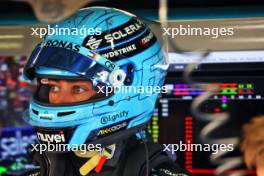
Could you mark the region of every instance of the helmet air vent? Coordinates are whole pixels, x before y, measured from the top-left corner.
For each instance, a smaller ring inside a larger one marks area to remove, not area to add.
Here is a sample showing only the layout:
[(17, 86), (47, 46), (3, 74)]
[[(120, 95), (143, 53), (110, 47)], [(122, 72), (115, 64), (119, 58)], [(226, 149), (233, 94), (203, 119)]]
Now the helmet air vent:
[(56, 115), (59, 117), (70, 115), (75, 113), (77, 111), (69, 111), (67, 112), (60, 112)]
[(39, 114), (39, 111), (38, 111), (34, 109), (32, 109), (32, 112), (37, 115)]

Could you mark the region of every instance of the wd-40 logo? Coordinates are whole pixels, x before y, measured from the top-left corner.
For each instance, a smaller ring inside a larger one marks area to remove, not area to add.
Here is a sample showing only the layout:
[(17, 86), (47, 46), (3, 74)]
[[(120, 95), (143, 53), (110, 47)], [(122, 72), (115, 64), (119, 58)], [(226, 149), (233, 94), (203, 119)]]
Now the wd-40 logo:
[(43, 142), (60, 143), (65, 142), (65, 138), (64, 134), (45, 134), (38, 132), (37, 133), (38, 139)]
[(90, 48), (89, 49), (95, 50), (96, 49), (99, 47), (102, 41), (102, 39), (97, 39), (99, 40), (95, 39), (92, 35), (87, 42), (86, 45), (86, 46)]

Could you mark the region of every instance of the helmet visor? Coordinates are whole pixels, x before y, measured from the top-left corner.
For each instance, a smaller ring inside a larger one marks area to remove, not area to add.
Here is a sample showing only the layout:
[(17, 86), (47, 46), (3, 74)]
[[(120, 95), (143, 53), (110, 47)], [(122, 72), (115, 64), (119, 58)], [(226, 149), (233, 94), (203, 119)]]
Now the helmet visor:
[(55, 47), (44, 47), (40, 49), (39, 48), (35, 49), (30, 58), (29, 57), (29, 62), (25, 68), (26, 75), (30, 78), (34, 78), (34, 74), (35, 70), (30, 70), (33, 68), (43, 67), (54, 68), (68, 71), (76, 74), (84, 78), (88, 78), (90, 79), (95, 77), (98, 73), (103, 72), (109, 72), (106, 68), (99, 64), (92, 58), (87, 57), (80, 54), (71, 50)]
[[(90, 101), (97, 99), (106, 98), (106, 91), (111, 85), (108, 79), (110, 72), (106, 68), (99, 64), (91, 58), (82, 55), (77, 52), (70, 50), (62, 48), (54, 47), (44, 47), (36, 50), (29, 59), (30, 62), (27, 67), (26, 74), (30, 75), (31, 78), (37, 77), (37, 87), (34, 99), (41, 103), (56, 104), (56, 105), (77, 103)], [(58, 74), (49, 75), (49, 72), (41, 75), (38, 71), (36, 76), (35, 74), (37, 69), (42, 70), (45, 68), (66, 71), (77, 76), (69, 77)], [(112, 95), (108, 93), (107, 96)]]

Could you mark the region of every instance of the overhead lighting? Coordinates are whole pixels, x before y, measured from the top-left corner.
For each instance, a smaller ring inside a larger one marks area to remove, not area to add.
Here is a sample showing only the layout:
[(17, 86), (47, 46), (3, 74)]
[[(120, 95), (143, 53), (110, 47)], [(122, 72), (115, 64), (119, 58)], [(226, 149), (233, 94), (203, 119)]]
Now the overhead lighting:
[(238, 42), (240, 43), (244, 42), (242, 43), (257, 42), (262, 42), (262, 43), (264, 42), (264, 38), (259, 38), (255, 37), (257, 38), (252, 37), (248, 38), (244, 37), (243, 38), (241, 37), (239, 38), (228, 38), (217, 40), (217, 42), (221, 42), (225, 43), (226, 42)]
[(0, 42), (0, 49), (15, 49), (22, 48), (22, 43), (12, 42)]
[(24, 38), (24, 35), (16, 34), (17, 35), (12, 35), (8, 34), (10, 35), (7, 34), (5, 35), (0, 35), (0, 39), (20, 39)]

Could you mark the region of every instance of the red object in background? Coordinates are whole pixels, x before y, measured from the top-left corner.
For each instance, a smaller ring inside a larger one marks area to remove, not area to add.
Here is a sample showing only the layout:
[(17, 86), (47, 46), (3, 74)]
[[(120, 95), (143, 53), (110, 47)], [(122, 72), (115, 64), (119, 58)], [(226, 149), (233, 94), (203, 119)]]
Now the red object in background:
[(254, 92), (250, 89), (247, 89), (247, 93), (252, 94)]
[(220, 112), (220, 108), (215, 108), (214, 111), (215, 113), (219, 113)]
[(7, 86), (10, 88), (12, 88), (16, 86), (16, 81), (15, 81), (12, 79), (7, 79)]
[[(190, 116), (186, 116), (185, 119), (185, 143), (188, 144), (192, 144), (193, 138), (193, 127), (192, 129), (193, 125), (193, 118)], [(186, 152), (185, 150), (185, 168), (189, 170), (193, 169), (192, 168), (193, 154), (191, 150), (190, 152), (188, 148)]]
[(22, 82), (19, 82), (19, 86), (22, 87), (28, 87), (29, 85), (29, 83), (24, 81), (20, 81)]
[[(217, 172), (216, 171), (215, 169), (211, 169), (203, 168), (204, 169), (193, 168), (193, 153), (194, 152), (186, 150), (188, 151), (185, 151), (185, 167), (187, 170), (193, 174), (211, 175), (213, 175)], [(185, 119), (185, 143), (188, 144), (192, 144), (193, 140), (193, 136), (189, 134), (193, 134), (193, 127), (191, 124), (193, 124), (193, 118), (190, 116), (186, 116)], [(246, 172), (248, 176), (249, 175), (255, 176), (256, 174), (257, 173), (253, 170), (230, 170), (226, 172), (225, 173), (229, 174), (239, 172)], [(220, 108), (215, 108), (215, 111), (220, 111)], [(192, 132), (190, 132), (191, 130)]]
[(238, 92), (240, 94), (242, 94), (244, 92), (243, 89), (239, 89)]
[(14, 108), (18, 108), (20, 105), (20, 98), (18, 94), (16, 94), (14, 98), (12, 103), (14, 104), (12, 104)]

